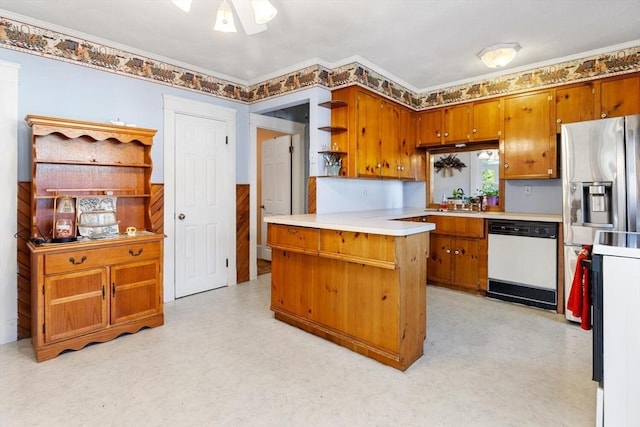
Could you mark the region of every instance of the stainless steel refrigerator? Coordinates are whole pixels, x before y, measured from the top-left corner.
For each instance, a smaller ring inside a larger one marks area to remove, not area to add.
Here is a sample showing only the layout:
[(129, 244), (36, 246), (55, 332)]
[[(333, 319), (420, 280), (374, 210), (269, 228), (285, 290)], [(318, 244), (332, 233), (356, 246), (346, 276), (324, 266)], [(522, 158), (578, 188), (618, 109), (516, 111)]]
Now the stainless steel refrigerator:
[[(592, 245), (597, 230), (640, 231), (640, 217), (638, 212), (640, 189), (640, 115), (605, 119), (562, 125), (561, 141), (564, 248), (565, 282), (565, 309), (569, 296), (577, 259), (581, 245)], [(568, 320), (579, 321), (571, 313), (565, 311)]]

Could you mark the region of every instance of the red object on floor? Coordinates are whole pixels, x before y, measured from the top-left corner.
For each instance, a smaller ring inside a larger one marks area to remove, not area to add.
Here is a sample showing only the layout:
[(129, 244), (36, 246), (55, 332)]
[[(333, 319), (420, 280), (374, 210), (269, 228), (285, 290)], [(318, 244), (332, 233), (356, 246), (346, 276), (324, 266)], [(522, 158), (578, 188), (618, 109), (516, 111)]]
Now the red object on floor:
[(583, 266), (582, 261), (591, 259), (591, 245), (583, 245), (577, 259), (575, 272), (568, 301), (567, 308), (572, 312), (574, 316), (581, 319), (581, 328), (587, 330), (591, 330), (591, 297), (590, 274), (589, 269)]

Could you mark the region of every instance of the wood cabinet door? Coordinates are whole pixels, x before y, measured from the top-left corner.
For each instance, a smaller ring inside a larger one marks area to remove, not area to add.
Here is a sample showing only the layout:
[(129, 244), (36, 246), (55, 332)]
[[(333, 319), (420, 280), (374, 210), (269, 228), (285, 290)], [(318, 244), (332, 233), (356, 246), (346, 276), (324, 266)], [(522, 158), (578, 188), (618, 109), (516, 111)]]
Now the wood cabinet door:
[(417, 134), (418, 138), (417, 145), (419, 147), (441, 145), (442, 141), (443, 109), (439, 109), (435, 110), (431, 110), (422, 112), (418, 114), (417, 122)]
[(454, 262), (452, 277), (452, 281), (455, 285), (470, 289), (475, 291), (479, 289), (479, 241), (475, 239), (456, 238), (453, 242), (453, 247), (452, 251)]
[(400, 142), (398, 162), (398, 172), (400, 178), (421, 181), (425, 181), (426, 165), (426, 158), (424, 150), (418, 150), (416, 146), (416, 117), (414, 113), (407, 109), (401, 108), (399, 114), (400, 114), (399, 135)]
[(501, 134), (501, 105), (502, 103), (500, 99), (480, 102), (474, 102), (471, 111), (472, 118), (471, 123), (471, 141), (485, 141), (498, 140)]
[(380, 172), (380, 176), (387, 177), (397, 178), (399, 174), (398, 165), (400, 158), (400, 149), (401, 145), (400, 134), (400, 108), (396, 105), (387, 101), (382, 101), (380, 112), (380, 143), (379, 164), (381, 165)]
[(96, 268), (77, 272), (45, 276), (44, 283), (44, 325), (37, 325), (44, 328), (44, 341), (49, 343), (74, 337), (105, 328), (108, 323), (108, 301), (106, 294), (108, 285), (106, 268)]
[(159, 260), (152, 260), (115, 266), (111, 268), (111, 304), (110, 317), (111, 325), (152, 315), (160, 312), (162, 295), (160, 293), (161, 289), (159, 285), (161, 268)]
[(466, 104), (457, 106), (444, 108), (444, 143), (465, 142), (470, 140), (470, 104)]
[(504, 99), (504, 179), (529, 179), (552, 178), (557, 177), (557, 163), (555, 123), (555, 103), (550, 91), (543, 91), (509, 97)]
[(640, 76), (636, 76), (602, 81), (601, 86), (601, 94), (600, 99), (601, 105), (600, 118), (617, 117), (640, 113)]
[(556, 133), (560, 133), (562, 124), (591, 120), (595, 118), (594, 113), (594, 87), (592, 81), (587, 83), (557, 88), (555, 96), (556, 104)]
[(311, 307), (311, 300), (310, 289), (315, 287), (313, 275), (309, 275), (309, 271), (316, 271), (317, 256), (309, 256), (302, 254), (275, 249), (272, 250), (271, 293), (271, 309), (277, 311), (283, 311), (306, 318), (310, 317)]
[(347, 290), (347, 333), (364, 341), (396, 353), (399, 348), (399, 335), (398, 312), (399, 308), (398, 279), (399, 270), (380, 268), (354, 263), (346, 263), (348, 281)]
[(430, 250), (427, 265), (428, 280), (431, 281), (445, 283), (450, 283), (451, 279), (452, 261), (452, 238), (431, 233), (430, 238)]
[(381, 105), (380, 98), (363, 91), (358, 92), (357, 123), (358, 135), (356, 153), (356, 164), (358, 176), (380, 176), (379, 158), (380, 152), (380, 125)]

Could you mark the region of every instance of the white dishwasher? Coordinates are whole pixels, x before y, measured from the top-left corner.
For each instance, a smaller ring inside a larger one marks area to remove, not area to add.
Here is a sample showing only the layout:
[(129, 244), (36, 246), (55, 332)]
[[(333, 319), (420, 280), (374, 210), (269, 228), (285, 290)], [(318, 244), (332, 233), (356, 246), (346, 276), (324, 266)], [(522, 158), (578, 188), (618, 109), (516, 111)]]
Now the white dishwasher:
[(551, 310), (557, 310), (557, 246), (558, 224), (547, 222), (508, 220), (490, 220), (488, 226), (488, 281), (487, 296), (503, 300)]

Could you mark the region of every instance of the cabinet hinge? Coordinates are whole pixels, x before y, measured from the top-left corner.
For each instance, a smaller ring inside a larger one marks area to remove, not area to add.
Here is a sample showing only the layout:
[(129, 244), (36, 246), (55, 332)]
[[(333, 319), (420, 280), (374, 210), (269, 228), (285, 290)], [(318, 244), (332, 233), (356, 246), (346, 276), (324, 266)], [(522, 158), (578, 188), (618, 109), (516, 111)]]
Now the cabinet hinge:
[(229, 141), (228, 140), (228, 136), (225, 136), (225, 143), (227, 146)]
[(294, 150), (293, 146), (289, 146), (289, 153), (293, 153), (294, 151)]
[(229, 261), (227, 257), (226, 262), (226, 266), (228, 269), (229, 265)]
[(42, 327), (42, 334), (45, 334), (45, 325), (43, 322)]
[(43, 284), (42, 289), (42, 295), (45, 295), (45, 287)]
[(552, 101), (553, 99), (553, 98), (550, 94), (548, 97), (548, 101)]

